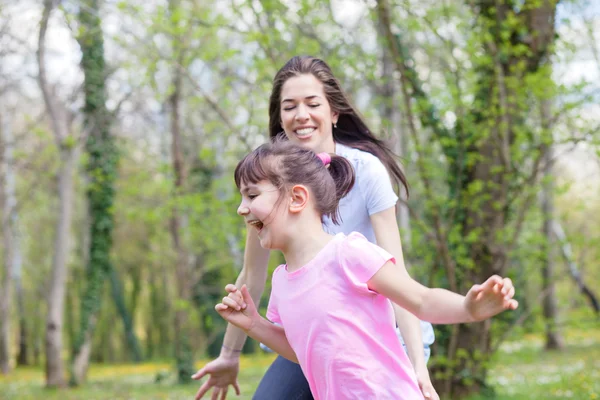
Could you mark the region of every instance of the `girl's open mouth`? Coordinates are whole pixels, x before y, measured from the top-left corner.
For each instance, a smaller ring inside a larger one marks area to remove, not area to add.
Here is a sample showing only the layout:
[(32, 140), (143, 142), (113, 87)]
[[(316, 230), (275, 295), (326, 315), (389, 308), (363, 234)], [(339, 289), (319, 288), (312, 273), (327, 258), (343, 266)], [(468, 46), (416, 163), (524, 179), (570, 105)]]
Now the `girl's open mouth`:
[(260, 232), (261, 229), (262, 231), (263, 226), (264, 226), (262, 222), (258, 220), (251, 220), (253, 221), (249, 221), (248, 224), (254, 227)]

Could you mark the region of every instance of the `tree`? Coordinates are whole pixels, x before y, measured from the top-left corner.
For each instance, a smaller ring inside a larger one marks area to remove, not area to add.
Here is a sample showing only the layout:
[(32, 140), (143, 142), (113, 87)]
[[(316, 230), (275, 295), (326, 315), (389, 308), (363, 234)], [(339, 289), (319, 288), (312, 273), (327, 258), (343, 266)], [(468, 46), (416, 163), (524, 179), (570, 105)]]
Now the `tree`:
[(3, 172), (3, 202), (2, 223), (4, 258), (4, 272), (2, 281), (0, 284), (0, 369), (3, 374), (8, 374), (10, 370), (10, 352), (11, 312), (13, 277), (18, 267), (16, 263), (20, 260), (19, 254), (16, 222), (17, 218), (15, 187), (14, 158), (14, 140), (10, 118), (4, 111), (0, 109), (0, 148), (4, 149), (1, 159), (2, 165), (0, 172)]
[[(425, 199), (423, 212), (427, 220), (425, 234), (434, 244), (432, 249), (444, 271), (443, 283), (452, 291), (465, 293), (472, 284), (483, 281), (493, 274), (507, 275), (509, 257), (522, 230), (525, 218), (535, 196), (542, 163), (541, 146), (550, 141), (547, 130), (541, 129), (539, 122), (527, 118), (529, 107), (553, 95), (543, 95), (531, 89), (538, 86), (552, 91), (553, 86), (548, 67), (554, 36), (555, 1), (525, 2), (519, 6), (509, 1), (494, 2), (484, 1), (470, 2), (462, 9), (473, 14), (472, 30), (475, 34), (468, 43), (473, 46), (470, 58), (472, 81), (467, 81), (457, 73), (448, 73), (448, 83), (456, 100), (452, 108), (456, 121), (450, 128), (441, 121), (437, 107), (424, 90), (403, 31), (392, 23), (394, 9), (388, 0), (378, 0), (377, 5), (378, 19), (383, 28), (400, 77), (409, 132), (417, 155), (417, 170)], [(445, 353), (446, 361), (442, 367), (436, 387), (441, 393), (456, 399), (485, 390), (486, 362), (492, 350), (491, 323), (487, 321), (482, 323), (440, 328), (437, 342)], [(440, 163), (435, 160), (443, 159), (445, 174), (442, 180), (434, 174)], [(424, 142), (419, 130), (431, 132), (433, 144)], [(463, 92), (470, 89), (471, 101)], [(455, 71), (461, 66), (458, 61), (454, 67)], [(532, 82), (531, 88), (521, 82)], [(532, 151), (523, 152), (524, 145)]]
[[(552, 226), (554, 219), (554, 188), (552, 171), (553, 161), (553, 149), (551, 145), (546, 145), (541, 149), (544, 153), (543, 164), (543, 179), (541, 195), (541, 203), (543, 221), (542, 232), (545, 239), (545, 245), (542, 251), (542, 290), (545, 295), (542, 303), (544, 316), (546, 327), (546, 339), (545, 348), (549, 350), (558, 350), (564, 348), (564, 341), (557, 327), (558, 307), (555, 287), (556, 251), (553, 231)], [(549, 122), (551, 114), (549, 100), (543, 100), (540, 105), (541, 119), (544, 129), (550, 130)]]
[(71, 125), (72, 117), (64, 104), (59, 100), (47, 79), (45, 59), (45, 38), (51, 13), (56, 4), (55, 0), (45, 0), (42, 18), (39, 31), (37, 59), (39, 68), (38, 81), (50, 119), (56, 145), (59, 150), (60, 166), (58, 174), (58, 185), (59, 207), (56, 223), (56, 232), (54, 254), (52, 265), (52, 273), (48, 297), (48, 310), (46, 326), (46, 385), (50, 387), (65, 386), (64, 364), (62, 358), (63, 345), (62, 340), (62, 333), (67, 270), (67, 261), (69, 246), (69, 233), (71, 224), (73, 204), (73, 178), (77, 156), (77, 139), (71, 131)]
[(180, 383), (191, 382), (191, 376), (194, 372), (193, 355), (191, 344), (191, 330), (189, 310), (193, 283), (189, 258), (185, 249), (182, 236), (182, 222), (183, 216), (177, 204), (177, 200), (184, 190), (186, 177), (182, 150), (181, 117), (181, 105), (183, 73), (185, 54), (185, 49), (181, 44), (183, 39), (180, 14), (182, 10), (178, 8), (180, 1), (170, 0), (169, 5), (170, 16), (174, 33), (172, 39), (172, 45), (174, 53), (174, 61), (172, 75), (172, 88), (168, 100), (170, 115), (171, 151), (174, 179), (174, 193), (175, 203), (170, 221), (170, 229), (175, 259), (175, 268), (177, 295), (174, 324), (175, 328), (175, 356), (177, 367), (177, 376)]
[(84, 84), (85, 104), (83, 110), (85, 118), (84, 125), (88, 133), (86, 147), (88, 158), (87, 171), (89, 180), (87, 194), (90, 222), (90, 246), (87, 273), (87, 287), (82, 297), (81, 320), (80, 329), (74, 347), (71, 384), (76, 385), (84, 380), (88, 369), (92, 337), (98, 312), (101, 304), (103, 282), (109, 277), (112, 290), (112, 297), (123, 320), (128, 343), (136, 361), (141, 361), (141, 351), (133, 330), (132, 322), (124, 302), (123, 289), (117, 272), (111, 262), (110, 255), (113, 242), (114, 216), (113, 208), (118, 165), (118, 152), (110, 127), (113, 118), (106, 105), (106, 94), (105, 83), (107, 74), (104, 56), (104, 42), (98, 0), (90, 0), (82, 3), (79, 13), (79, 20), (81, 27), (78, 39), (82, 52), (81, 62), (84, 74)]

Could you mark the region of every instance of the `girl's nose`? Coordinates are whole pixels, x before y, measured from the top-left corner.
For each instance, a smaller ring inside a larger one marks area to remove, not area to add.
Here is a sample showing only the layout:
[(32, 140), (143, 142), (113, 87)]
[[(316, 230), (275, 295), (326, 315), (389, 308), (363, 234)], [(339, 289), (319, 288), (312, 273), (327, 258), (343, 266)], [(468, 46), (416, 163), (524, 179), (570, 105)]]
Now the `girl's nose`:
[(242, 203), (241, 203), (237, 210), (238, 215), (243, 216), (248, 214), (249, 212), (249, 208), (245, 205)]

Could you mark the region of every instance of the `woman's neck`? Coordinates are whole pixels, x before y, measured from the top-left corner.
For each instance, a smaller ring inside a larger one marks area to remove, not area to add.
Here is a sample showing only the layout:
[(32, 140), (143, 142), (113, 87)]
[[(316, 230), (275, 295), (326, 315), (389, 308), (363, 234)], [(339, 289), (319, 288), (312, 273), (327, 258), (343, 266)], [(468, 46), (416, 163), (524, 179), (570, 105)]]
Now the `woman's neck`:
[(301, 230), (295, 232), (301, 232), (300, 234), (296, 233), (285, 250), (282, 251), (286, 261), (288, 271), (291, 272), (295, 271), (301, 268), (313, 259), (329, 242), (334, 237), (327, 233), (319, 225), (319, 230), (313, 230), (310, 234), (311, 230)]
[(333, 140), (330, 142), (328, 142), (323, 145), (324, 146), (316, 149), (315, 148), (315, 152), (318, 153), (324, 152), (332, 154), (335, 154), (336, 146), (335, 140), (334, 142)]

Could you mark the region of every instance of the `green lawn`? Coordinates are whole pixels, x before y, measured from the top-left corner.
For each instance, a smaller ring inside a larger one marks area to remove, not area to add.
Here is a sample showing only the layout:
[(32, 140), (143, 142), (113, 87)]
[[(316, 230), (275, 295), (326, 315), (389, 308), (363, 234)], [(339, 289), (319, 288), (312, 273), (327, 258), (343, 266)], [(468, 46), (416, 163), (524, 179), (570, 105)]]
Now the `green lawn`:
[[(568, 347), (564, 352), (548, 353), (541, 351), (542, 343), (540, 336), (528, 336), (519, 341), (507, 342), (494, 360), (490, 381), (496, 390), (498, 400), (600, 399), (600, 328), (570, 331), (566, 335)], [(73, 399), (106, 400), (120, 399), (125, 400), (192, 399), (199, 384), (185, 387), (174, 385), (170, 377), (159, 383), (155, 383), (155, 378), (160, 372), (169, 370), (169, 364), (147, 363), (140, 365), (93, 365), (90, 371), (88, 384), (83, 388), (54, 391), (43, 389), (43, 372), (38, 368), (19, 368), (6, 377), (0, 376), (0, 399), (26, 399), (69, 400)], [(242, 394), (238, 399), (250, 399), (258, 381), (270, 363), (273, 356), (261, 354), (242, 360), (240, 382)], [(472, 400), (484, 399), (480, 397)]]

